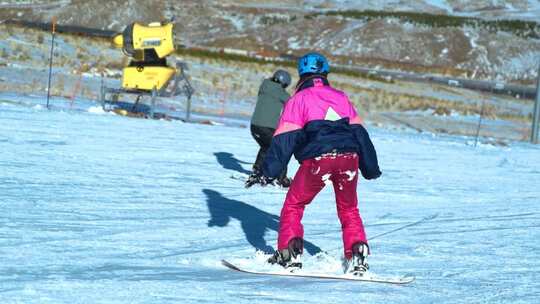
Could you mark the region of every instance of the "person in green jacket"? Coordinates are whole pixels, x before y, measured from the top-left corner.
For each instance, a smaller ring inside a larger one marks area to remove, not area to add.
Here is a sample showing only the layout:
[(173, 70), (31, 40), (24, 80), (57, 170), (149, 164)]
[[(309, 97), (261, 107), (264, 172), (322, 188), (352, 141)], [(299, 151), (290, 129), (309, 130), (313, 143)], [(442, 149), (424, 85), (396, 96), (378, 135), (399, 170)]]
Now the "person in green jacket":
[[(257, 183), (265, 185), (267, 182), (263, 180), (262, 171), (262, 166), (267, 151), (270, 146), (274, 132), (275, 132), (284, 105), (290, 96), (285, 89), (291, 84), (291, 76), (287, 71), (281, 70), (277, 70), (272, 77), (263, 81), (258, 92), (258, 97), (254, 112), (252, 116), (250, 129), (253, 137), (260, 147), (256, 160), (253, 166), (253, 172), (249, 177), (245, 185), (248, 188)], [(286, 176), (287, 171), (286, 168), (275, 182), (282, 187), (289, 187), (291, 180)]]

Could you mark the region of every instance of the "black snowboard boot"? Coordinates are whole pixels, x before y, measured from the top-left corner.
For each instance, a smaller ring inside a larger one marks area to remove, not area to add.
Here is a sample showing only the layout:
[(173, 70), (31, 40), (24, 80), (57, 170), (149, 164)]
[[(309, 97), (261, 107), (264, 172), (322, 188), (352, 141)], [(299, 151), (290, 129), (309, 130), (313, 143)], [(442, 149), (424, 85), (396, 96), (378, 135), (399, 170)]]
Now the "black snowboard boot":
[(295, 238), (289, 241), (288, 248), (281, 250), (277, 250), (272, 257), (267, 260), (271, 264), (278, 264), (289, 270), (293, 271), (297, 269), (302, 269), (302, 264), (300, 258), (303, 251), (303, 238)]
[(369, 248), (367, 244), (360, 242), (354, 244), (352, 248), (353, 253), (353, 257), (347, 261), (345, 273), (351, 273), (355, 275), (362, 276), (369, 269), (369, 265), (367, 263), (367, 257), (369, 253)]

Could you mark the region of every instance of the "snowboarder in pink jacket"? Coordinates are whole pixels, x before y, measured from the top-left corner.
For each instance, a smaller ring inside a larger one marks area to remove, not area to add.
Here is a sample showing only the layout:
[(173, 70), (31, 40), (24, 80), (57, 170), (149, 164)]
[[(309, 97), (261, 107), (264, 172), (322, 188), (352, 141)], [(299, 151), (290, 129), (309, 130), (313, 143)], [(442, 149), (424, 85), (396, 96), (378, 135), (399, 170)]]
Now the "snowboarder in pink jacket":
[(298, 64), (299, 80), (295, 93), (286, 103), (263, 166), (263, 175), (270, 180), (277, 177), (287, 165), (292, 155), (301, 163), (289, 189), (281, 213), (278, 240), (278, 249), (268, 262), (279, 264), (286, 268), (301, 268), (300, 257), (303, 251), (303, 240), (304, 232), (301, 222), (305, 208), (323, 188), (327, 184), (332, 184), (335, 192), (338, 216), (342, 226), (342, 234), (344, 249), (344, 255), (347, 261), (346, 272), (361, 274), (367, 270), (367, 257), (369, 250), (367, 239), (358, 208), (357, 190), (358, 170), (367, 179), (377, 179), (381, 174), (379, 168), (375, 149), (366, 130), (362, 125), (362, 121), (346, 94), (331, 87), (327, 78), (329, 67), (327, 59), (319, 53), (308, 53), (299, 59)]

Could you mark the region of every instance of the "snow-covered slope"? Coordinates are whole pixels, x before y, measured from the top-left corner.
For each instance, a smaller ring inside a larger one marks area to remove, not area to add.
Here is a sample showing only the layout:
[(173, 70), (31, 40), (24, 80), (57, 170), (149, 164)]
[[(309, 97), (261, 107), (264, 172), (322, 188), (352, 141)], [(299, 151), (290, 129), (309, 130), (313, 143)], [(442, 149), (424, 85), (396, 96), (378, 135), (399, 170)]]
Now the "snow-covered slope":
[[(540, 214), (538, 210), (540, 179), (540, 148), (521, 142), (502, 147), (480, 144), (476, 149), (467, 138), (431, 136), (369, 128), (379, 154), (383, 177), (377, 181), (359, 183), (360, 208), (373, 249), (370, 263), (372, 271), (388, 274), (412, 273), (418, 281), (406, 287), (312, 280), (256, 277), (231, 272), (220, 265), (219, 260), (225, 258), (236, 260), (255, 256), (255, 250), (275, 247), (278, 218), (285, 191), (274, 188), (243, 189), (241, 181), (232, 178), (248, 171), (258, 149), (247, 129), (126, 118), (103, 113), (90, 107), (88, 112), (48, 111), (40, 106), (22, 107), (7, 103), (0, 103), (0, 303), (291, 303), (538, 303), (540, 287)], [(328, 188), (308, 207), (304, 220), (306, 237), (313, 245), (305, 256), (305, 265), (338, 272), (341, 253), (340, 228), (336, 215), (332, 191)], [(297, 165), (292, 161), (289, 172), (294, 173)], [(312, 256), (321, 250), (327, 253)]]

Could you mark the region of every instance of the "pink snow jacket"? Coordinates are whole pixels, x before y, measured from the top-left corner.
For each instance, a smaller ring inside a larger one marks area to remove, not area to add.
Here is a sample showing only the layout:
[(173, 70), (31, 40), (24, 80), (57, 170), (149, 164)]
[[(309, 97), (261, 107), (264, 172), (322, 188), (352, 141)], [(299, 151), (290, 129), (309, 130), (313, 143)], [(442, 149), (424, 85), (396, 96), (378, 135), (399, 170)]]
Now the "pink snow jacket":
[(371, 179), (378, 178), (381, 174), (379, 168), (375, 149), (366, 130), (362, 125), (362, 120), (358, 115), (345, 93), (331, 87), (325, 77), (317, 76), (307, 80), (298, 88), (296, 92), (286, 103), (263, 166), (263, 174), (270, 177), (277, 177), (287, 165), (293, 153), (298, 161), (314, 158), (326, 153), (338, 152), (356, 152), (359, 156), (359, 167), (364, 178)]

